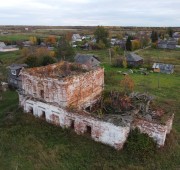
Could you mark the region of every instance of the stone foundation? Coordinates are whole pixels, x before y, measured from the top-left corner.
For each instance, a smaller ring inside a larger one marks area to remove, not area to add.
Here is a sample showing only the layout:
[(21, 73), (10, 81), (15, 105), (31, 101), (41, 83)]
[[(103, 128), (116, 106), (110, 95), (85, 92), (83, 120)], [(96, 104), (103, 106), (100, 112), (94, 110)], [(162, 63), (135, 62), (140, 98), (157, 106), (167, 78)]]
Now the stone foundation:
[(125, 127), (117, 126), (111, 123), (103, 121), (100, 119), (91, 116), (86, 114), (75, 113), (69, 112), (65, 109), (41, 102), (37, 101), (35, 101), (23, 98), (24, 97), (20, 95), (20, 104), (23, 108), (25, 112), (32, 114), (37, 117), (39, 117), (51, 123), (61, 127), (64, 128), (72, 128), (78, 134), (84, 134), (88, 135), (94, 140), (108, 145), (118, 150), (122, 148), (126, 140), (130, 130), (130, 126)]

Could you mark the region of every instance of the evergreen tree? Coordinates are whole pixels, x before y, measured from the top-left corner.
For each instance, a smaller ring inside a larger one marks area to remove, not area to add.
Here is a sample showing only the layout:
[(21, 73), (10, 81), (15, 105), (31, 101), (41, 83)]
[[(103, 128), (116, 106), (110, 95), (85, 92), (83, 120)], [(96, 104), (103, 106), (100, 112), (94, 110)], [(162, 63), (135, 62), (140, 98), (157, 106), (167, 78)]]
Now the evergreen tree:
[(33, 67), (37, 67), (40, 66), (39, 63), (38, 58), (34, 56), (30, 56), (25, 59), (25, 63), (31, 68)]
[(157, 42), (158, 38), (158, 33), (157, 32), (153, 30), (151, 36), (152, 43), (153, 43)]
[(56, 63), (56, 59), (53, 57), (48, 56), (44, 56), (42, 59), (40, 64), (43, 66), (45, 66), (51, 64)]
[(126, 43), (126, 49), (127, 51), (131, 51), (132, 49), (132, 45), (131, 40), (134, 39), (130, 36), (128, 36)]
[(173, 36), (173, 29), (169, 27), (167, 30), (167, 32), (170, 38), (171, 37)]
[(37, 45), (40, 45), (41, 44), (41, 40), (38, 36), (37, 41)]

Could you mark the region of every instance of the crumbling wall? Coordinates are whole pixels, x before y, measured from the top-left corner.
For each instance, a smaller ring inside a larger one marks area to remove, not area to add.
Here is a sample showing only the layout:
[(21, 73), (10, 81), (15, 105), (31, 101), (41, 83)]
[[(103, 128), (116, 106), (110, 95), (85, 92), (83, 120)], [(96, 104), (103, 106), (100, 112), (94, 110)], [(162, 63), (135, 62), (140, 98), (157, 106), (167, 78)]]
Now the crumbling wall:
[(79, 75), (77, 76), (73, 76), (73, 77), (68, 79), (67, 94), (68, 105), (71, 106), (78, 106), (87, 105), (84, 107), (90, 106), (92, 102), (93, 103), (94, 103), (94, 99), (102, 92), (104, 84), (104, 69), (100, 68), (96, 69), (98, 70), (93, 70), (84, 74)]
[[(125, 127), (117, 126), (111, 123), (105, 122), (97, 118), (95, 118), (89, 115), (76, 113), (71, 113), (67, 111), (64, 109), (54, 106), (38, 101), (30, 100), (32, 99), (23, 100), (23, 97), (21, 97), (21, 100), (24, 101), (22, 105), (24, 109), (24, 111), (34, 115), (34, 116), (42, 118), (47, 121), (54, 124), (54, 125), (63, 127), (64, 128), (72, 128), (78, 134), (88, 135), (90, 137), (94, 140), (111, 146), (117, 149), (121, 149), (127, 138), (128, 134), (130, 130), (130, 127)], [(44, 118), (43, 116), (44, 113)]]
[(115, 126), (115, 125), (110, 123), (104, 122), (101, 123), (95, 122), (94, 129), (92, 134), (92, 138), (96, 141), (98, 141), (109, 145), (117, 149), (118, 150), (122, 149), (125, 142), (126, 142), (130, 129), (130, 127)]
[(154, 139), (154, 140), (158, 145), (159, 146), (164, 146), (165, 141), (166, 137), (166, 135), (170, 129), (170, 125), (168, 129), (167, 125), (163, 125), (151, 122), (146, 121), (141, 119), (135, 119), (133, 122), (132, 126), (133, 130), (134, 128), (138, 128), (139, 129), (141, 133), (145, 133), (147, 134)]
[(169, 117), (166, 123), (167, 129), (167, 134), (169, 134), (171, 132), (174, 118), (174, 114), (170, 117)]
[(71, 76), (61, 79), (60, 80), (56, 78), (46, 77), (33, 76), (27, 73), (22, 71), (22, 88), (25, 94), (46, 102), (55, 103), (62, 107), (72, 106), (75, 107), (87, 106), (96, 101), (97, 96), (100, 95), (103, 89), (104, 81), (104, 69), (100, 68), (98, 68), (98, 69), (76, 75)]

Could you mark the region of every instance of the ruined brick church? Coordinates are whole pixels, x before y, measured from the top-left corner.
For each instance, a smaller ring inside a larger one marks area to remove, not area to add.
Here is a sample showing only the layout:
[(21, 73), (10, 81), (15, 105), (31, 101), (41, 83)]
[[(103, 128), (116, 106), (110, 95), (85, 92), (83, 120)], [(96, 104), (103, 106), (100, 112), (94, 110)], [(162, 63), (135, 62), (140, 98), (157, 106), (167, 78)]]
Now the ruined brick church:
[(156, 141), (159, 146), (163, 146), (166, 138), (166, 134), (170, 133), (172, 126), (173, 117), (169, 118), (164, 125), (142, 119), (132, 119), (125, 115), (122, 123), (122, 117), (118, 115), (104, 115), (101, 118), (88, 112), (93, 104), (99, 99), (104, 88), (104, 68), (98, 67), (88, 70), (82, 65), (63, 62), (58, 63), (42, 67), (23, 69), (21, 73), (22, 79), (22, 88), (19, 92), (19, 103), (25, 112), (30, 113), (47, 121), (63, 128), (72, 128), (78, 134), (88, 134), (94, 140), (111, 146), (117, 149), (121, 149), (125, 142), (131, 129), (137, 127), (139, 128), (141, 132), (146, 133)]

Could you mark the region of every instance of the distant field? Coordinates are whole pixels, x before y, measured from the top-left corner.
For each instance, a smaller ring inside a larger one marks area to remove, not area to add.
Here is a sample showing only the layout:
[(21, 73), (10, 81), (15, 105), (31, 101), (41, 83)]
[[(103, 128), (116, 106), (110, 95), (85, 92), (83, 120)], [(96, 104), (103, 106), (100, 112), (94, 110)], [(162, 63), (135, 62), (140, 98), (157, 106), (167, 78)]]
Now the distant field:
[(0, 35), (0, 42), (3, 41), (10, 41), (8, 42), (15, 41), (23, 41), (30, 40), (28, 39), (32, 36), (41, 37), (39, 38), (44, 38), (50, 35), (48, 34), (44, 34), (40, 32), (39, 33), (37, 32), (35, 33), (28, 33), (24, 34), (26, 33), (16, 34), (2, 35)]
[(0, 41), (12, 41), (25, 40), (29, 40), (30, 35), (26, 34), (12, 34), (8, 35), (0, 35)]

